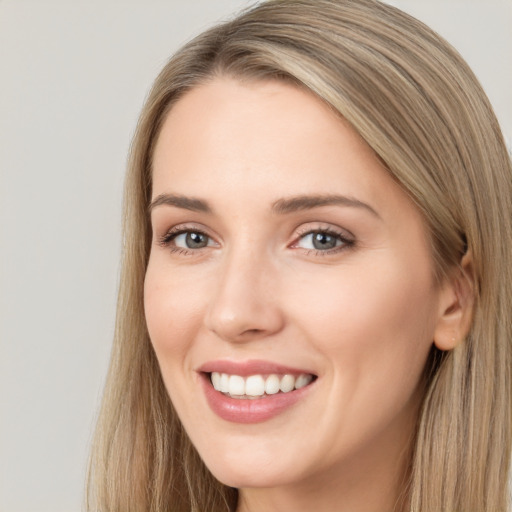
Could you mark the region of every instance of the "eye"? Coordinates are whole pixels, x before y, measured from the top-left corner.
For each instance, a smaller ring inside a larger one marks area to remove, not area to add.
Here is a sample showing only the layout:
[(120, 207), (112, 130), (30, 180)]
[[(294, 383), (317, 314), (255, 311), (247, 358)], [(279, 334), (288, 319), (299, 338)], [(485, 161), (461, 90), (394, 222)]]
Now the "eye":
[(213, 239), (201, 230), (194, 229), (190, 229), (185, 226), (176, 226), (159, 239), (159, 245), (168, 248), (173, 252), (184, 252), (198, 250), (208, 247), (217, 245), (216, 244)]
[(329, 229), (321, 229), (316, 230), (312, 230), (302, 234), (296, 243), (295, 246), (303, 249), (326, 253), (330, 252), (334, 252), (348, 247), (354, 245), (354, 241), (343, 234)]
[(172, 239), (176, 247), (188, 249), (199, 249), (211, 245), (211, 239), (205, 234), (201, 232), (187, 231), (175, 235)]

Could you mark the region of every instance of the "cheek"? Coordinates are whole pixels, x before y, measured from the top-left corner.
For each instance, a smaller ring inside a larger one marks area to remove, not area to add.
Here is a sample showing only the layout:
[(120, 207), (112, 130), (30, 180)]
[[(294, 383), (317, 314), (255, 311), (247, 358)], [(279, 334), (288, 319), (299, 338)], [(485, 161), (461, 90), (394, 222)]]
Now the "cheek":
[[(331, 280), (330, 293), (312, 294), (301, 307), (302, 328), (326, 361), (325, 372), (325, 398), (332, 406), (321, 422), (325, 435), (332, 440), (332, 454), (355, 450), (379, 436), (383, 432), (390, 432), (398, 425), (399, 435), (407, 436), (421, 398), (420, 385), (426, 361), (432, 344), (436, 299), (431, 289), (430, 280), (417, 273), (405, 275), (400, 268), (387, 265), (387, 273), (358, 272), (354, 267), (340, 280)], [(330, 452), (325, 455), (327, 460), (331, 460)], [(315, 286), (321, 285), (317, 278)]]
[(366, 266), (349, 266), (341, 271), (325, 272), (321, 275), (313, 273), (308, 280), (304, 279), (289, 296), (287, 302), (295, 305), (295, 312), (300, 313), (320, 334), (320, 338), (333, 341), (333, 348), (343, 345), (343, 340), (359, 332), (364, 338), (359, 341), (365, 344), (372, 344), (391, 336), (409, 337), (413, 341), (420, 334), (432, 327), (437, 307), (436, 296), (429, 273), (418, 270), (410, 271), (401, 268), (400, 262), (384, 261), (373, 269)]
[(320, 280), (317, 275), (315, 281), (307, 284), (308, 288), (317, 292), (310, 294), (307, 302), (295, 303), (297, 308), (294, 314), (328, 361), (333, 374), (344, 382), (344, 388), (380, 396), (385, 388), (389, 393), (393, 384), (397, 393), (411, 391), (418, 383), (431, 347), (436, 320), (437, 296), (432, 284), (429, 265), (407, 267), (403, 261), (382, 261), (373, 272), (370, 266), (348, 268), (337, 277), (327, 276)]
[(180, 417), (193, 418), (197, 416), (197, 412), (191, 406), (192, 402), (187, 399), (191, 388), (198, 383), (194, 380), (197, 376), (191, 360), (192, 347), (201, 323), (203, 307), (201, 300), (202, 295), (192, 286), (181, 283), (177, 272), (169, 272), (164, 264), (163, 268), (149, 264), (144, 285), (144, 304), (147, 327), (151, 342), (156, 355), (165, 387), (172, 402)]
[(201, 324), (200, 320), (202, 316), (203, 306), (203, 295), (192, 288), (189, 284), (181, 283), (175, 272), (171, 274), (150, 263), (145, 277), (144, 290), (144, 308), (149, 335), (156, 354), (161, 366), (179, 362), (185, 357), (188, 346), (194, 338), (195, 333)]

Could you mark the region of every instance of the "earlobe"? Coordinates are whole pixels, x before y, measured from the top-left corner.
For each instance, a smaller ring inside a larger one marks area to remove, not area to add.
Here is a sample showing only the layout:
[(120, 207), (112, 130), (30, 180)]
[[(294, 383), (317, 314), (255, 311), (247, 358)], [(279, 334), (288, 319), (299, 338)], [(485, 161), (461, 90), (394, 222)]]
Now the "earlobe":
[(440, 350), (445, 351), (453, 349), (466, 338), (470, 330), (473, 317), (474, 293), (474, 274), (472, 257), (469, 251), (462, 258), (460, 266), (455, 268), (442, 287), (440, 305), (440, 313), (434, 334), (434, 344)]

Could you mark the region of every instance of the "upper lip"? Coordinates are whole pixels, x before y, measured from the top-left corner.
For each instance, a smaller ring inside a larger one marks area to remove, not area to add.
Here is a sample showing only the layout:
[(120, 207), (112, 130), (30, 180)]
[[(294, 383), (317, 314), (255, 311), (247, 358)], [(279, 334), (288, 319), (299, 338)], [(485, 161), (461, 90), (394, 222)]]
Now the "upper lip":
[(207, 362), (202, 365), (198, 368), (198, 372), (209, 373), (216, 372), (242, 376), (247, 376), (261, 374), (294, 374), (292, 375), (309, 374), (314, 375), (311, 371), (299, 368), (295, 368), (277, 363), (261, 360), (234, 361), (221, 359)]

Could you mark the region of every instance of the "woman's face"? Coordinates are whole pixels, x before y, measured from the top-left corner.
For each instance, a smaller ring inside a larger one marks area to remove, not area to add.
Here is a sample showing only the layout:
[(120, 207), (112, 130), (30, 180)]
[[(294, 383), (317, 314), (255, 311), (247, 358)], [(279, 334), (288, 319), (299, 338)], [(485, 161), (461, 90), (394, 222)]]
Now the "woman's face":
[(173, 107), (164, 124), (155, 149), (151, 216), (153, 240), (145, 284), (145, 307), (148, 329), (168, 393), (192, 442), (213, 474), (226, 484), (242, 488), (303, 485), (349, 474), (356, 482), (358, 473), (371, 479), (372, 471), (398, 471), (400, 455), (409, 442), (421, 394), (421, 379), (441, 310), (441, 290), (433, 281), (433, 266), (424, 224), (417, 209), (357, 133), (310, 93), (277, 81), (243, 83), (224, 77), (191, 90)]

